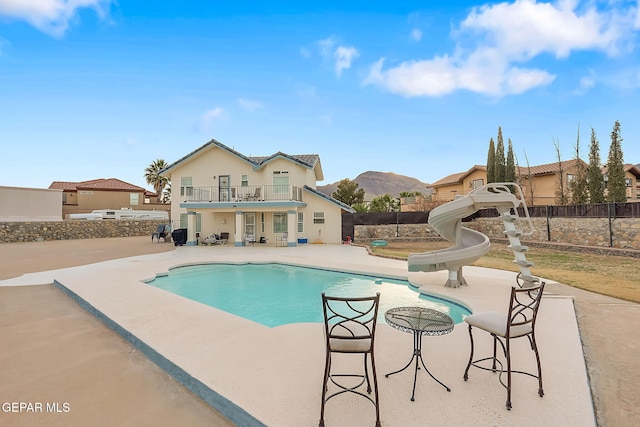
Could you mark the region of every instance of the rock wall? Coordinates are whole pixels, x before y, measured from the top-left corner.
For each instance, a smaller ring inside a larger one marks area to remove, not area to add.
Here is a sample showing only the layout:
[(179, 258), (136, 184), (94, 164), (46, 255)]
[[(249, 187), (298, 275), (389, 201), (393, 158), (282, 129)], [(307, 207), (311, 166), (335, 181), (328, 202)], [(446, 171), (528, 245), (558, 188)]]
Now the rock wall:
[(156, 231), (158, 225), (164, 221), (150, 220), (67, 220), (65, 221), (30, 222), (0, 222), (0, 243), (29, 242), (51, 240), (64, 240), (138, 236), (149, 236)]
[[(529, 236), (522, 236), (520, 241), (527, 242), (552, 243), (595, 247), (640, 250), (640, 218), (626, 218), (612, 219), (610, 224), (608, 218), (552, 218), (547, 222), (547, 218), (532, 218), (534, 232)], [(355, 242), (379, 239), (428, 239), (441, 237), (427, 224), (391, 224), (387, 225), (356, 225), (354, 232)], [(504, 224), (497, 218), (481, 218), (470, 222), (465, 222), (463, 226), (471, 228), (486, 234), (490, 239), (504, 239)], [(529, 230), (522, 228), (525, 232)]]

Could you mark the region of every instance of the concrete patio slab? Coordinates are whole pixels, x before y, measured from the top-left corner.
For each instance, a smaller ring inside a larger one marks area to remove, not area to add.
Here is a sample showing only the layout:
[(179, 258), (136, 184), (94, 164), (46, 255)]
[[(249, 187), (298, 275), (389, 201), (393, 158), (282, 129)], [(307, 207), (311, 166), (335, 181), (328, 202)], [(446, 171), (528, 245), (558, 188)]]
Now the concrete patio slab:
[[(175, 372), (204, 387), (222, 407), (216, 408), (238, 425), (312, 426), (318, 423), (324, 354), (321, 324), (298, 324), (269, 328), (153, 287), (140, 281), (179, 265), (212, 262), (271, 261), (406, 278), (434, 293), (455, 298), (469, 305), (474, 311), (504, 309), (510, 287), (515, 281), (515, 273), (466, 266), (465, 275), (470, 285), (459, 289), (442, 288), (447, 273), (407, 273), (406, 262), (369, 256), (364, 249), (346, 245), (305, 245), (295, 248), (245, 247), (180, 247), (174, 251), (103, 262), (84, 266), (30, 274), (0, 282), (3, 286), (17, 286), (56, 281), (123, 331), (155, 352), (151, 357), (169, 361)], [(411, 357), (412, 337), (380, 323), (376, 352), (380, 386), (381, 418), (384, 426), (453, 425), (529, 425), (586, 426), (596, 424), (572, 297), (544, 297), (539, 319), (538, 339), (543, 367), (545, 398), (538, 398), (535, 379), (514, 377), (513, 410), (504, 408), (505, 392), (494, 374), (477, 370), (471, 371), (469, 382), (461, 380), (469, 350), (467, 328), (460, 323), (449, 336), (424, 338), (424, 351), (431, 370), (453, 389), (450, 394), (425, 375), (418, 378), (415, 403), (410, 401), (412, 374), (409, 370), (385, 379), (383, 374), (400, 368)], [(337, 398), (327, 404), (326, 421), (328, 426), (373, 425), (374, 409), (365, 399)], [(525, 341), (515, 348), (514, 358), (525, 371), (536, 363)], [(486, 343), (478, 344), (487, 351), (491, 341), (487, 336)]]

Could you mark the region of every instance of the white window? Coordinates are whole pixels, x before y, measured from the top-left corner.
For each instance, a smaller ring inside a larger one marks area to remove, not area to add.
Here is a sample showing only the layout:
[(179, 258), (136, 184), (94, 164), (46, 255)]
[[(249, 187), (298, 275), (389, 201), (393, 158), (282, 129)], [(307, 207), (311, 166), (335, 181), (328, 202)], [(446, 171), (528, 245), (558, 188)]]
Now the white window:
[(193, 190), (192, 177), (181, 177), (181, 181), (180, 194), (182, 196), (192, 196), (193, 194)]
[(298, 212), (297, 217), (297, 229), (298, 233), (300, 233), (304, 232), (304, 213), (302, 212)]
[(264, 212), (263, 211), (260, 215), (260, 229), (261, 233), (264, 233), (265, 231), (265, 216), (266, 216)]
[(241, 180), (241, 186), (246, 187), (249, 185), (248, 182), (248, 175), (242, 175)]
[(323, 212), (314, 212), (313, 215), (313, 223), (316, 224), (324, 224), (325, 222), (325, 213)]
[(482, 179), (475, 179), (474, 181), (473, 179), (472, 185), (473, 189), (476, 189), (482, 187), (484, 184), (484, 180)]
[(139, 205), (139, 194), (137, 193), (130, 193), (130, 205)]
[[(180, 228), (188, 228), (188, 214), (186, 213), (181, 213), (180, 216)], [(196, 213), (196, 233), (200, 233), (202, 231), (201, 228), (201, 213)]]
[(631, 187), (632, 185), (632, 179), (630, 178), (625, 178), (625, 183), (626, 187)]
[(287, 213), (278, 212), (274, 212), (276, 213), (273, 213), (273, 232), (276, 233), (284, 233), (288, 231), (287, 222)]
[(273, 177), (274, 193), (279, 194), (288, 193), (289, 181), (289, 171), (273, 171)]

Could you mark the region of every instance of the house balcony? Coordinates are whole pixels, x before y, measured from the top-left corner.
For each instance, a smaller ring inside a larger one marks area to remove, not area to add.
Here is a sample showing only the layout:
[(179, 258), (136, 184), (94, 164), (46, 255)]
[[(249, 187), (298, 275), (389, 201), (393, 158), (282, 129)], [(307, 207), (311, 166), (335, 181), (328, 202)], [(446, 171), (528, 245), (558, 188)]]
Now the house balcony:
[(185, 203), (213, 203), (217, 204), (256, 203), (264, 204), (266, 202), (302, 202), (302, 187), (290, 185), (256, 185), (254, 186), (241, 186), (219, 187), (215, 186), (199, 187), (185, 187), (181, 188), (180, 200)]

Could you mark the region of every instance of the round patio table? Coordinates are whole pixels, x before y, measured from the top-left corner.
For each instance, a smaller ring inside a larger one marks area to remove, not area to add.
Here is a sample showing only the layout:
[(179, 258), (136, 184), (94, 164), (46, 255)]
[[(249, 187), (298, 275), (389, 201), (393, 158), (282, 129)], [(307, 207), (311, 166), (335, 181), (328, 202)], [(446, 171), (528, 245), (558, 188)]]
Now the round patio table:
[(454, 327), (454, 322), (450, 316), (437, 310), (417, 306), (415, 307), (399, 307), (388, 310), (385, 314), (385, 321), (392, 327), (401, 331), (414, 334), (414, 348), (412, 357), (408, 363), (402, 368), (396, 371), (386, 374), (385, 377), (404, 371), (415, 359), (415, 367), (413, 388), (411, 401), (414, 401), (417, 373), (420, 362), (427, 373), (450, 393), (450, 388), (433, 376), (426, 366), (421, 354), (422, 338), (423, 335), (434, 336), (442, 335), (450, 333)]

